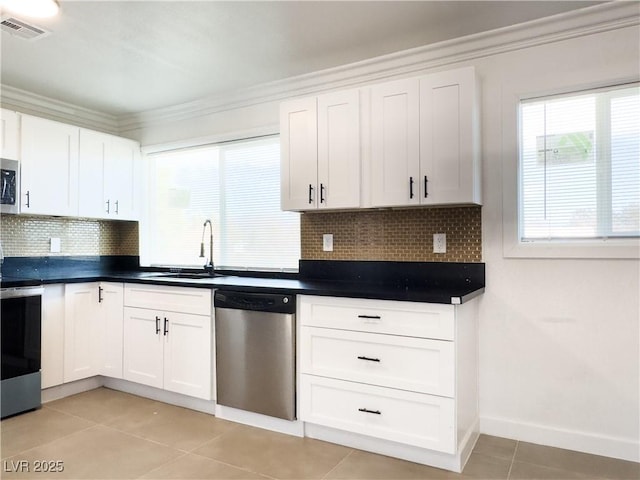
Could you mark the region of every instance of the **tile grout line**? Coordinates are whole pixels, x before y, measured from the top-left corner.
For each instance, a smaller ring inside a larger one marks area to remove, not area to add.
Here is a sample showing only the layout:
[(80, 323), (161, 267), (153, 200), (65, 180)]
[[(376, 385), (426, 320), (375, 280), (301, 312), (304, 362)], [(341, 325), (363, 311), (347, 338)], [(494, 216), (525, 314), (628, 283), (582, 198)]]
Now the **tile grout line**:
[(193, 452), (189, 452), (189, 455), (192, 455), (222, 464), (223, 465), (235, 468), (241, 470), (245, 472), (251, 473), (273, 480), (278, 480), (277, 478), (261, 472), (253, 470), (251, 468), (226, 462), (218, 459), (207, 456), (202, 454), (197, 453)]
[(515, 460), (515, 459), (520, 441), (517, 441), (512, 457), (508, 472), (507, 476), (507, 480), (509, 480), (511, 477), (512, 470)]
[(176, 461), (185, 456), (188, 455), (188, 452), (181, 451), (182, 453), (183, 454), (173, 459), (171, 459), (155, 467), (154, 467), (138, 476), (137, 479), (140, 479), (147, 475), (151, 474), (152, 472), (165, 466), (172, 462)]
[(335, 470), (351, 456), (355, 451), (355, 449), (350, 449), (349, 453), (342, 459), (332, 468), (322, 477), (323, 480)]
[(46, 446), (81, 432), (83, 432), (99, 426), (98, 424), (94, 424), (67, 434), (46, 442), (36, 445), (20, 451), (8, 457), (3, 457), (2, 460), (6, 460), (17, 456), (22, 455), (32, 450)]

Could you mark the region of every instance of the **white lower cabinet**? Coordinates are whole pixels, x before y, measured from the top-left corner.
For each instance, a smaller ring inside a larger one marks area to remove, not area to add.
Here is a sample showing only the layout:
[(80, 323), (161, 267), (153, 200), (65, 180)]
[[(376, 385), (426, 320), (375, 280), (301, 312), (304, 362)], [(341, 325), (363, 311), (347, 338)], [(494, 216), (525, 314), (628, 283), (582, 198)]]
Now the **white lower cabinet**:
[(123, 294), (123, 285), (118, 283), (94, 282), (70, 284), (65, 285), (64, 304), (64, 383), (99, 375), (103, 375), (118, 378), (122, 378), (122, 368)]
[(302, 417), (304, 421), (325, 425), (339, 429), (401, 443), (449, 453), (455, 453), (455, 420), (453, 399), (401, 390), (310, 375), (303, 375), (302, 384)]
[(404, 448), (408, 449), (404, 458), (458, 471), (462, 469), (478, 435), (477, 352), (476, 302), (472, 301), (462, 305), (427, 304), (412, 302), (308, 296), (298, 296), (300, 333), (301, 417), (311, 432), (316, 425), (324, 428), (314, 437), (340, 443), (346, 434), (357, 434), (369, 440), (352, 440), (346, 445), (369, 450), (372, 441), (377, 443), (374, 451), (395, 456)]
[(427, 339), (304, 326), (301, 331), (302, 370), (320, 376), (383, 386), (411, 391), (452, 397), (454, 393), (454, 349), (453, 342)]
[[(124, 379), (162, 389), (207, 400), (212, 399), (212, 309), (211, 290), (185, 287), (148, 286), (131, 284), (125, 286), (124, 331)], [(147, 308), (154, 304), (159, 309)]]
[(41, 385), (42, 389), (64, 384), (64, 338), (65, 316), (65, 288), (64, 284), (45, 285), (42, 297), (41, 365)]

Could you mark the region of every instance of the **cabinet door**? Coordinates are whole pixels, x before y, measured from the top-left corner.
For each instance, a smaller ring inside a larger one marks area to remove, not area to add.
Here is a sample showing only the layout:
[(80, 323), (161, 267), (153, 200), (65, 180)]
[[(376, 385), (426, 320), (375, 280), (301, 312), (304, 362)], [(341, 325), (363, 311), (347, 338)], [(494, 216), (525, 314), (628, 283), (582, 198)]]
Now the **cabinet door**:
[(134, 141), (90, 130), (82, 129), (80, 133), (79, 154), (79, 215), (88, 217), (130, 220), (136, 219), (139, 199), (137, 186), (140, 179), (140, 153), (139, 144)]
[(61, 284), (54, 285), (45, 285), (42, 300), (42, 327), (41, 350), (41, 375), (42, 389), (62, 384), (64, 381), (64, 354), (65, 300), (65, 287)]
[(79, 214), (81, 217), (100, 218), (107, 218), (107, 208), (105, 202), (104, 180), (105, 158), (108, 146), (110, 136), (105, 134), (84, 129), (80, 129), (79, 140)]
[(162, 326), (163, 316), (161, 312), (144, 309), (124, 307), (124, 328), (123, 341), (124, 345), (123, 372), (123, 379), (159, 388), (163, 387), (163, 343)]
[(354, 208), (360, 206), (360, 98), (359, 90), (349, 90), (323, 95), (317, 98), (318, 112), (318, 196), (317, 201), (318, 208)]
[(421, 132), (420, 155), (421, 172), (420, 185), (420, 198), (422, 204), (444, 204), (481, 203), (480, 194), (480, 156), (477, 111), (477, 90), (474, 69), (472, 67), (430, 75), (420, 80), (420, 118)]
[(290, 101), (282, 104), (280, 110), (281, 171), (281, 206), (283, 210), (307, 210), (316, 208), (318, 204), (317, 179), (317, 114), (316, 101), (315, 97)]
[(105, 201), (109, 202), (107, 208), (110, 218), (129, 220), (138, 219), (138, 191), (137, 186), (140, 181), (139, 169), (140, 163), (140, 148), (138, 142), (118, 137), (111, 136), (106, 153), (104, 173), (105, 181)]
[(208, 400), (211, 400), (212, 364), (212, 350), (211, 317), (207, 316), (175, 313), (166, 313), (168, 322), (162, 327), (165, 340), (164, 355), (164, 388), (171, 391)]
[(98, 306), (98, 291), (96, 283), (79, 283), (77, 284), (66, 284), (65, 289), (64, 360), (64, 382), (68, 382), (97, 375), (99, 371), (100, 349), (101, 342), (100, 333), (100, 312)]
[(122, 378), (123, 372), (123, 317), (124, 313), (123, 298), (123, 284), (117, 283), (107, 283), (103, 282), (99, 286), (98, 298), (100, 307), (100, 318), (101, 322), (99, 335), (101, 339), (101, 349), (100, 372), (103, 375), (115, 378)]
[(6, 109), (0, 109), (0, 146), (1, 158), (16, 160), (19, 160), (19, 118), (17, 113)]
[(408, 79), (372, 86), (371, 91), (371, 202), (373, 207), (412, 205), (419, 204), (419, 86), (418, 79)]
[(78, 216), (78, 156), (79, 128), (61, 123), (25, 115), (23, 115), (21, 122), (22, 127), (21, 144), (21, 213), (69, 216)]

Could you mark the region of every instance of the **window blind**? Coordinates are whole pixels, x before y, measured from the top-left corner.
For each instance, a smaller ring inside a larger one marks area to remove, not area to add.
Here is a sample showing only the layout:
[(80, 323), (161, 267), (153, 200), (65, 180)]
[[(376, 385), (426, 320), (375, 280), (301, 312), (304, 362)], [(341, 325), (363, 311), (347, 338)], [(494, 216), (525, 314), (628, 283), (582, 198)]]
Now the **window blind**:
[[(212, 219), (214, 238), (214, 263), (217, 268), (281, 270), (297, 270), (300, 254), (300, 237), (299, 214), (280, 211), (280, 162), (279, 137), (272, 136), (266, 138), (247, 140), (188, 150), (153, 155), (151, 163), (151, 210), (149, 216), (149, 257), (153, 265), (197, 267), (203, 266), (206, 260), (199, 257), (203, 226), (205, 219)], [(205, 238), (205, 252), (208, 257), (208, 244), (209, 232), (207, 227)]]
[(640, 102), (639, 87), (634, 85), (556, 97), (539, 98), (521, 102), (520, 109), (519, 218), (520, 241), (544, 241), (636, 237), (640, 235)]

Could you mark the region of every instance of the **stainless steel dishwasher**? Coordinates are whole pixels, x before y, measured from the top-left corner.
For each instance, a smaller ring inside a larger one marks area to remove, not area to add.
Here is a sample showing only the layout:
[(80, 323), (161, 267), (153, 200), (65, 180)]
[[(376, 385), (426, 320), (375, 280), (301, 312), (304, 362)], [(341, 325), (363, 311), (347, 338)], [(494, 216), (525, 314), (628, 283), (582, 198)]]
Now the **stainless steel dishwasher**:
[(289, 420), (296, 419), (295, 318), (296, 303), (294, 295), (263, 293), (250, 293), (217, 290), (214, 297), (215, 315), (217, 404)]

